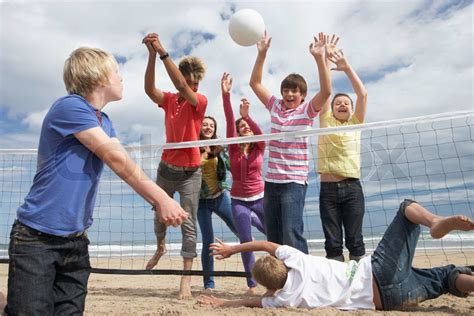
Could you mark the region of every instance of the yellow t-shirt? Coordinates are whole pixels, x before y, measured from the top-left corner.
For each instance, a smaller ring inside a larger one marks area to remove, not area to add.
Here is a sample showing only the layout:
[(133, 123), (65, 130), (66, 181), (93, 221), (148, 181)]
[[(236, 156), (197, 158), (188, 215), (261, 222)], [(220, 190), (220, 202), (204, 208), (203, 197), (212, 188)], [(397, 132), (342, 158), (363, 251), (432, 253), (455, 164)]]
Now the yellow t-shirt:
[[(339, 132), (336, 134), (331, 134), (319, 136), (318, 143), (318, 158), (317, 167), (318, 173), (327, 173), (349, 178), (360, 178), (360, 130), (353, 132)], [(341, 122), (335, 119), (331, 111), (327, 111), (326, 113), (320, 116), (320, 128), (334, 127), (361, 124), (354, 114), (347, 122)]]
[(207, 191), (205, 195), (209, 198), (215, 194), (221, 191), (217, 177), (217, 169), (218, 159), (219, 158), (215, 157), (208, 159), (201, 157), (202, 179), (203, 185), (207, 186)]

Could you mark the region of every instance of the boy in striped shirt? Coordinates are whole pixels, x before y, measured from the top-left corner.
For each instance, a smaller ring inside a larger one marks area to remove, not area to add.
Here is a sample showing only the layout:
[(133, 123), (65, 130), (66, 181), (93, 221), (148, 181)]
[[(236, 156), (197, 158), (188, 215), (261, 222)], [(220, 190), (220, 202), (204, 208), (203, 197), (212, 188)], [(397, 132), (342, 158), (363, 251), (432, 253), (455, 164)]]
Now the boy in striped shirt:
[[(297, 139), (270, 141), (269, 146), (269, 160), (266, 178), (264, 196), (264, 204), (265, 222), (268, 241), (291, 246), (307, 254), (308, 248), (306, 240), (303, 236), (304, 227), (303, 222), (303, 215), (309, 167), (308, 137), (295, 138)], [(303, 77), (297, 74), (290, 74), (281, 82), (281, 89), (282, 99), (273, 96), (262, 83), (263, 64), (272, 39), (266, 34), (257, 44), (258, 53), (249, 84), (253, 91), (270, 112), (271, 118), (271, 133), (287, 132), (305, 130), (312, 127), (313, 120), (331, 95), (331, 85), (330, 72), (326, 58), (334, 53), (337, 40), (334, 34), (331, 40), (323, 33), (319, 33), (319, 38), (315, 37), (309, 48), (310, 53), (315, 59), (319, 71), (320, 90), (311, 100), (305, 101), (307, 86)]]

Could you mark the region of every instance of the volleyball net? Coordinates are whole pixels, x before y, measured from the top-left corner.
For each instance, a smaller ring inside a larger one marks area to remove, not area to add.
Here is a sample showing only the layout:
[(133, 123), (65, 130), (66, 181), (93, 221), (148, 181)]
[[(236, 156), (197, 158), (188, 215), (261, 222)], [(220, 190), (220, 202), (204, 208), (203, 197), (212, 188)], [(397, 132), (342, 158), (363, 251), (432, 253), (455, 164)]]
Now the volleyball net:
[[(311, 254), (324, 256), (324, 237), (319, 212), (319, 200), (320, 180), (316, 172), (318, 135), (360, 132), (361, 180), (364, 191), (366, 207), (363, 225), (364, 239), (368, 255), (372, 252), (396, 213), (400, 202), (407, 198), (418, 201), (434, 213), (445, 216), (461, 214), (474, 218), (474, 132), (472, 127), (474, 111), (462, 111), (326, 129), (317, 128), (295, 133), (285, 133), (160, 145), (143, 145), (126, 147), (133, 160), (154, 180), (156, 173), (163, 149), (193, 147), (310, 137), (310, 172), (304, 212), (305, 235)], [(169, 227), (166, 240), (167, 251), (153, 271), (145, 271), (145, 265), (156, 250), (156, 241), (153, 229), (153, 212), (148, 204), (106, 166), (102, 175), (94, 213), (94, 223), (88, 231), (91, 264), (95, 272), (139, 274), (145, 273), (162, 274), (182, 274), (182, 259), (180, 255), (182, 234), (180, 228)], [(16, 217), (16, 209), (21, 205), (31, 186), (36, 169), (37, 151), (33, 149), (16, 150), (2, 149), (0, 153), (0, 262), (8, 263), (8, 246), (11, 227)], [(462, 265), (474, 265), (474, 233), (454, 231), (440, 240), (432, 240), (427, 230), (423, 228), (418, 245), (415, 263), (423, 267), (451, 263)], [(245, 276), (244, 269), (239, 255), (216, 263), (215, 275), (230, 276)], [(231, 232), (220, 218), (213, 215), (213, 227), (215, 236), (229, 243), (238, 243), (238, 238)], [(190, 274), (202, 274), (201, 262), (198, 257)], [(253, 235), (256, 240), (265, 240), (264, 236), (254, 228)], [(201, 255), (201, 233), (198, 225), (198, 254)], [(266, 152), (264, 167), (265, 175), (268, 156)], [(232, 180), (229, 172), (227, 179), (230, 185)], [(177, 193), (175, 199), (180, 200)]]

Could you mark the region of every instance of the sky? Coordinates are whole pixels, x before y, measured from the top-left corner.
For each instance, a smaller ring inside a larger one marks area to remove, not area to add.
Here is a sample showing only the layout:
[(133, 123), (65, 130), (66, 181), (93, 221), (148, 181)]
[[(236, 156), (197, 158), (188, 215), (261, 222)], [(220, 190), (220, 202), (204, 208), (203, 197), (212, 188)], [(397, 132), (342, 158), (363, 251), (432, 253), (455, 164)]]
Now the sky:
[[(310, 98), (319, 90), (317, 67), (307, 48), (314, 37), (320, 31), (340, 36), (339, 46), (366, 86), (369, 94), (366, 122), (376, 122), (462, 110), (473, 110), (473, 1), (444, 0), (346, 1), (217, 1), (213, 0), (139, 1), (96, 0), (54, 1), (0, 1), (0, 149), (37, 148), (42, 120), (53, 102), (66, 94), (62, 77), (63, 64), (70, 52), (81, 46), (99, 47), (113, 54), (117, 60), (124, 80), (124, 96), (122, 100), (108, 104), (104, 110), (112, 120), (122, 142), (127, 145), (164, 144), (164, 113), (145, 95), (143, 79), (148, 56), (147, 49), (141, 42), (146, 33), (157, 32), (174, 62), (189, 54), (199, 56), (207, 64), (207, 72), (199, 91), (208, 97), (207, 114), (217, 118), (219, 137), (225, 138), (225, 123), (221, 101), (220, 80), (223, 72), (231, 73), (234, 84), (232, 95), (234, 109), (238, 109), (238, 100), (245, 96), (252, 102), (251, 114), (265, 132), (269, 133), (269, 114), (252, 92), (248, 84), (257, 52), (256, 47), (242, 47), (234, 43), (228, 34), (228, 22), (233, 13), (244, 8), (254, 9), (262, 15), (272, 42), (264, 67), (263, 84), (278, 97), (280, 82), (288, 73), (300, 73), (307, 80)], [(410, 127), (413, 131), (390, 129), (391, 136), (386, 136), (387, 131), (371, 132), (361, 144), (369, 151), (364, 152), (362, 169), (368, 212), (366, 227), (372, 230), (385, 225), (391, 217), (385, 211), (394, 210), (402, 197), (414, 196), (443, 212), (451, 212), (453, 206), (472, 217), (473, 168), (472, 117), (461, 122), (445, 123), (434, 132), (432, 124)], [(12, 156), (3, 161), (0, 184), (21, 186), (0, 196), (4, 216), (0, 216), (0, 244), (7, 243), (8, 231), (16, 209), (21, 203), (31, 184), (37, 160), (29, 156), (19, 160)], [(109, 172), (103, 176), (103, 210), (99, 201), (96, 217), (106, 217), (111, 212), (110, 195), (121, 199), (116, 216), (131, 214), (139, 208), (144, 214), (136, 226), (151, 219), (149, 208)], [(317, 199), (318, 180), (311, 174), (306, 210), (318, 221)], [(158, 59), (155, 84), (164, 91), (176, 91)], [(333, 91), (352, 93), (351, 85), (344, 74), (333, 72)], [(138, 161), (150, 176), (154, 176), (157, 160), (152, 156)], [(147, 225), (147, 238), (154, 244), (152, 226)]]
[[(248, 83), (257, 51), (256, 47), (242, 47), (234, 43), (228, 34), (228, 22), (233, 13), (244, 8), (254, 9), (263, 16), (268, 34), (273, 38), (264, 69), (263, 82), (273, 94), (279, 96), (279, 84), (287, 74), (295, 72), (303, 75), (308, 83), (309, 96), (315, 95), (319, 88), (316, 65), (308, 50), (312, 37), (321, 31), (340, 36), (339, 46), (368, 89), (369, 97), (367, 122), (373, 122), (452, 111), (473, 109), (473, 1), (417, 1), (413, 0), (377, 1), (162, 1), (8, 1), (0, 0), (0, 148), (36, 148), (42, 121), (51, 104), (66, 93), (62, 79), (63, 64), (69, 53), (80, 46), (99, 47), (113, 54), (118, 61), (124, 80), (124, 96), (122, 100), (108, 104), (104, 110), (111, 118), (122, 142), (131, 146), (145, 142), (156, 144), (164, 143), (164, 113), (144, 93), (143, 80), (147, 59), (147, 48), (140, 42), (147, 33), (156, 31), (175, 62), (185, 55), (196, 55), (206, 62), (207, 72), (199, 91), (208, 97), (207, 114), (217, 117), (219, 137), (224, 138), (225, 128), (220, 89), (220, 77), (224, 71), (232, 74), (234, 84), (232, 95), (233, 106), (237, 109), (239, 99), (244, 96), (252, 102), (251, 115), (269, 133), (269, 114), (252, 92)], [(156, 86), (166, 91), (176, 91), (159, 60), (156, 69)], [(353, 93), (345, 74), (333, 72), (333, 91)]]

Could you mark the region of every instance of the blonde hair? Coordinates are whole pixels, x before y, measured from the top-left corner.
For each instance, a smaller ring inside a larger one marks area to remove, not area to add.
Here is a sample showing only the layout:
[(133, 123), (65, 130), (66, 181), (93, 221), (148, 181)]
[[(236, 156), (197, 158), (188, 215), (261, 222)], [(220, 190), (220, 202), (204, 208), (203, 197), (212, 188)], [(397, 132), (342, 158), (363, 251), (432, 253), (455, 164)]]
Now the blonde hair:
[(183, 75), (184, 76), (188, 76), (193, 80), (201, 81), (204, 77), (206, 71), (206, 67), (203, 61), (197, 57), (193, 56), (187, 56), (183, 58), (182, 58), (179, 63), (179, 69)]
[(98, 85), (107, 83), (111, 72), (118, 67), (116, 60), (112, 55), (98, 48), (80, 47), (72, 52), (65, 62), (63, 72), (63, 78), (68, 94), (77, 94), (83, 96), (90, 94)]
[(282, 261), (270, 255), (266, 255), (266, 256), (259, 258), (255, 263), (252, 269), (252, 276), (257, 282), (265, 287), (270, 290), (277, 290), (283, 288), (287, 279), (288, 273), (288, 269)]

